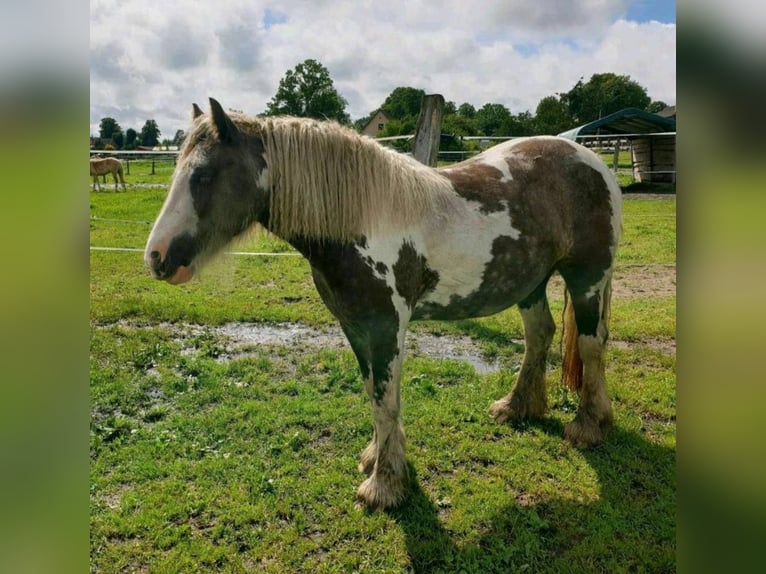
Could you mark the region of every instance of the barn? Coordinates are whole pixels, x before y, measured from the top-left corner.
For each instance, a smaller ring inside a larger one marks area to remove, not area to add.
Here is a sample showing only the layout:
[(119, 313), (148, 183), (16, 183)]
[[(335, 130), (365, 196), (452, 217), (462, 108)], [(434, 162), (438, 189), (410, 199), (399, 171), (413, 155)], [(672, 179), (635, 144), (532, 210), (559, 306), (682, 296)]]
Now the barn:
[(676, 183), (676, 130), (675, 107), (672, 114), (655, 114), (636, 108), (626, 108), (579, 127), (560, 133), (559, 136), (589, 145), (599, 142), (598, 146), (606, 142), (614, 146), (616, 157), (621, 145), (627, 144), (631, 147), (633, 176), (636, 182), (653, 183)]

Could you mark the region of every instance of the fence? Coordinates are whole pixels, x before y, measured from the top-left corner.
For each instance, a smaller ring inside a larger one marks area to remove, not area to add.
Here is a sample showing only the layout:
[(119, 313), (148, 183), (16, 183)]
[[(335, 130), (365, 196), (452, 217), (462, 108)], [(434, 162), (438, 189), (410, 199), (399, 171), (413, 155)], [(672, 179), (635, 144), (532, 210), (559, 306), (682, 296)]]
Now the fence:
[(174, 150), (157, 151), (149, 150), (90, 150), (90, 157), (114, 157), (120, 159), (123, 163), (126, 175), (130, 175), (131, 161), (135, 165), (137, 161), (147, 162), (151, 170), (150, 175), (156, 175), (157, 164), (162, 163), (171, 163), (174, 168), (176, 164), (176, 159), (178, 152)]

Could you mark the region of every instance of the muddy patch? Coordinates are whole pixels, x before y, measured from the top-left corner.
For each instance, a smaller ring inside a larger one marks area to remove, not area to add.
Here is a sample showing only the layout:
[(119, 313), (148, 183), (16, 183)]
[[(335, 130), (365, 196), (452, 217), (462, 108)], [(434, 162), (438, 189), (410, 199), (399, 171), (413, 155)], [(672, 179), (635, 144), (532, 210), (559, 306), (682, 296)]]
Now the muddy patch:
[[(212, 327), (207, 330), (228, 339), (227, 354), (233, 356), (244, 354), (259, 346), (268, 347), (272, 346), (287, 347), (294, 351), (303, 352), (311, 352), (321, 350), (350, 350), (349, 344), (339, 327), (325, 327), (320, 329), (294, 323), (272, 324), (242, 323), (231, 323), (216, 327)], [(407, 357), (425, 357), (435, 359), (449, 359), (466, 362), (472, 365), (478, 374), (486, 374), (499, 371), (500, 367), (499, 362), (485, 356), (477, 344), (469, 337), (453, 335), (439, 335), (409, 332), (407, 338)]]

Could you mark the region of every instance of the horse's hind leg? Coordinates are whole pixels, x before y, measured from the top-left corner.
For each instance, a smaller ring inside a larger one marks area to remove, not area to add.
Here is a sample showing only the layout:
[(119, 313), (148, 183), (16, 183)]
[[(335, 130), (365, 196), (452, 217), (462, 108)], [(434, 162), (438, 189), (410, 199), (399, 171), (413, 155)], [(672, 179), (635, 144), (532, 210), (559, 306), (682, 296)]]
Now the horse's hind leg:
[(511, 393), (494, 403), (490, 408), (490, 413), (500, 423), (541, 417), (547, 408), (545, 376), (547, 354), (555, 331), (555, 324), (549, 308), (546, 294), (547, 278), (527, 298), (520, 302), (518, 306), (523, 321), (525, 334), (525, 353), (517, 381)]
[(566, 425), (564, 433), (567, 440), (575, 446), (582, 448), (596, 445), (602, 442), (604, 433), (613, 423), (613, 413), (610, 399), (606, 391), (605, 370), (606, 343), (608, 338), (608, 322), (611, 292), (611, 269), (607, 269), (600, 280), (587, 287), (576, 281), (569, 281), (567, 285), (577, 330), (577, 347), (582, 363), (582, 386), (580, 390), (580, 404), (574, 420)]

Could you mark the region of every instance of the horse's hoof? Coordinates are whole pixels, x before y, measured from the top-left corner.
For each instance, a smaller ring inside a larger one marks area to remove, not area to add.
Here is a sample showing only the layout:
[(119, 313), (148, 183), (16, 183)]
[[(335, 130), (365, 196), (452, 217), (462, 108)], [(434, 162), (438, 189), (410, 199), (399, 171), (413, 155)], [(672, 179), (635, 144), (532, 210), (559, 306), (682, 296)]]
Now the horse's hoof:
[(576, 419), (565, 426), (564, 433), (565, 439), (577, 448), (588, 448), (596, 446), (603, 442), (604, 434), (602, 426), (591, 419), (577, 417)]
[(509, 398), (505, 397), (495, 402), (490, 406), (489, 411), (495, 421), (502, 424), (544, 417), (547, 406), (545, 400), (525, 401), (520, 400), (514, 395)]
[(357, 491), (356, 500), (356, 507), (361, 510), (371, 511), (372, 512), (381, 511), (395, 507), (405, 499), (407, 489), (406, 486), (407, 482), (406, 478), (389, 476), (387, 481), (379, 480), (375, 473), (362, 483)]

